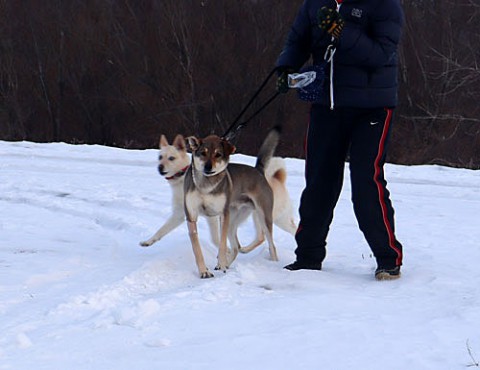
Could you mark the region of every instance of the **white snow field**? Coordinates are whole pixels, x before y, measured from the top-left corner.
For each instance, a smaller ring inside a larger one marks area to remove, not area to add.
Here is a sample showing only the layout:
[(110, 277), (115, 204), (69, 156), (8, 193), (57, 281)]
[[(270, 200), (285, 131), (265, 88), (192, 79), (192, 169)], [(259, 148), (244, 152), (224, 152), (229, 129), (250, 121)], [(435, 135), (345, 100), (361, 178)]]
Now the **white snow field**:
[[(202, 369), (447, 370), (477, 368), (480, 356), (480, 172), (436, 166), (385, 166), (396, 215), (397, 238), (403, 243), (405, 257), (401, 280), (380, 282), (374, 280), (375, 262), (353, 216), (347, 164), (345, 182), (328, 241), (328, 255), (322, 271), (287, 271), (282, 267), (294, 260), (295, 241), (292, 236), (275, 227), (274, 236), (281, 262), (269, 261), (266, 244), (248, 255), (240, 255), (227, 273), (215, 272), (215, 279), (199, 279), (185, 223), (149, 249), (140, 247), (139, 242), (151, 236), (168, 216), (171, 208), (169, 184), (157, 174), (157, 150), (128, 150), (89, 145), (45, 144), (0, 141), (0, 369), (27, 370), (85, 370)], [(304, 183), (302, 160), (287, 158), (288, 188), (296, 210)], [(210, 241), (205, 221), (200, 222), (199, 231), (207, 264), (212, 270), (216, 262), (216, 249)], [(240, 231), (240, 239), (245, 244), (255, 237), (249, 222)], [(255, 158), (238, 154), (232, 160), (253, 165)]]

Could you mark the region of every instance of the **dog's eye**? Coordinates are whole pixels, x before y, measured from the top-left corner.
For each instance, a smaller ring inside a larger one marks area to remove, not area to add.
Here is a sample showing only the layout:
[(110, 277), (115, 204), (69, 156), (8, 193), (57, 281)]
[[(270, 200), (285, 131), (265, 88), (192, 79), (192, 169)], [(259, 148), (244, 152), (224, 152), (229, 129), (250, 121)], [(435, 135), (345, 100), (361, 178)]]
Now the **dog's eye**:
[(217, 152), (215, 155), (215, 158), (219, 158), (222, 157), (222, 154)]
[(175, 159), (175, 157), (171, 156), (169, 157), (168, 158), (169, 161), (174, 161)]
[(161, 154), (159, 157), (159, 160), (162, 160), (163, 158), (163, 156)]

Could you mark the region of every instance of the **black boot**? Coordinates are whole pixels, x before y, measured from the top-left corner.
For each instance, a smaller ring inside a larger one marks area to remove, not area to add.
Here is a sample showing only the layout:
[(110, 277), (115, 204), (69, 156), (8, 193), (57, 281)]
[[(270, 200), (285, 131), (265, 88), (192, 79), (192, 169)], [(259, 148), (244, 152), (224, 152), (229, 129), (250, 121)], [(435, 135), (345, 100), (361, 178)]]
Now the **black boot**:
[(400, 266), (397, 266), (391, 269), (380, 268), (380, 267), (376, 269), (375, 274), (376, 281), (377, 280), (392, 280), (400, 278), (401, 274), (400, 270)]
[(284, 268), (291, 271), (302, 270), (321, 270), (322, 268), (322, 263), (320, 262), (302, 262), (296, 261), (284, 267)]

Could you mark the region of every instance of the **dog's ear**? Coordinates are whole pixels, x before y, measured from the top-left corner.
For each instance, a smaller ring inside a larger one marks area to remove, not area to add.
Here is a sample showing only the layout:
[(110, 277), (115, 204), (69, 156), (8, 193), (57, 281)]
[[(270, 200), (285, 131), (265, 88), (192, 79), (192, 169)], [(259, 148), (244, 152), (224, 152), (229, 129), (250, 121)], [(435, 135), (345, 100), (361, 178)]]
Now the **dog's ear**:
[(178, 134), (175, 138), (173, 144), (179, 151), (186, 151), (186, 145), (184, 137), (182, 135)]
[(162, 134), (159, 142), (159, 148), (164, 147), (169, 145), (168, 141), (165, 135)]
[(199, 147), (202, 141), (194, 136), (191, 136), (186, 138), (187, 146), (187, 151), (188, 149), (191, 153), (192, 152), (196, 151)]
[(225, 154), (230, 155), (236, 152), (236, 147), (227, 140), (226, 139), (222, 139), (223, 149), (224, 147)]

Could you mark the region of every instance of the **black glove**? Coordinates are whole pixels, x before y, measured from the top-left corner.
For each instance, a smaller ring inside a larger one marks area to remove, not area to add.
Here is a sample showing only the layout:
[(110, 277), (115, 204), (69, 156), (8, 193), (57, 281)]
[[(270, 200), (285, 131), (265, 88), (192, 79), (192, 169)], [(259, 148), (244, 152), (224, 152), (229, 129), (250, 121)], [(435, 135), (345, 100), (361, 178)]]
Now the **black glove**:
[(344, 28), (345, 22), (341, 15), (334, 9), (324, 6), (319, 10), (317, 15), (319, 28), (320, 28), (332, 36), (336, 39), (340, 39), (339, 38)]
[(294, 72), (293, 68), (287, 66), (277, 67), (278, 78), (277, 76), (276, 88), (277, 92), (281, 93), (283, 94), (288, 92), (289, 91), (288, 80), (288, 74), (292, 73)]

